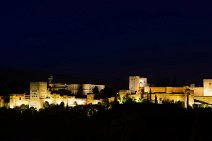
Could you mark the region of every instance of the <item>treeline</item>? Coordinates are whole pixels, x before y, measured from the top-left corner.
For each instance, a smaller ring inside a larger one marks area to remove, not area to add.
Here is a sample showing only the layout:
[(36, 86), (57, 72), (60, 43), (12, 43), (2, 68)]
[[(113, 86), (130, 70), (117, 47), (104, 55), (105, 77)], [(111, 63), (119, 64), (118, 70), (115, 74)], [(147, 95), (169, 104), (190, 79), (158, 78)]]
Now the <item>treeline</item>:
[(21, 110), (17, 108), (15, 109), (10, 109), (0, 108), (0, 126), (1, 140), (37, 140), (41, 141), (50, 140), (81, 140), (92, 141), (96, 140), (107, 141), (111, 140), (122, 141), (140, 140), (145, 141), (151, 141), (155, 140), (162, 141), (187, 141), (191, 140), (193, 141), (197, 140), (202, 141), (207, 140), (207, 141), (212, 139), (210, 128), (212, 125), (211, 118), (212, 120), (212, 108), (193, 108), (186, 109), (181, 107), (177, 104), (170, 104), (172, 103), (163, 104), (141, 103), (128, 102), (120, 105), (114, 102), (110, 107), (106, 107), (103, 105), (95, 105), (77, 106), (70, 108), (63, 105), (50, 105), (50, 106), (40, 110), (39, 112), (32, 108)]

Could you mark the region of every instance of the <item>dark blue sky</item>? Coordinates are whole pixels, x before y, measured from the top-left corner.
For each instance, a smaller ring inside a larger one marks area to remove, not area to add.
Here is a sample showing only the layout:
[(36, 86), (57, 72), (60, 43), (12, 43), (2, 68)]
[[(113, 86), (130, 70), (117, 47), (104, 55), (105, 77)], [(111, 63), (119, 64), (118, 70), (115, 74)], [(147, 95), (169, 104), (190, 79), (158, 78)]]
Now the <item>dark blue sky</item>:
[(179, 0), (175, 2), (168, 0), (160, 0), (136, 1), (130, 0), (126, 1), (122, 0), (87, 0), (65, 1), (47, 0), (25, 1), (14, 1), (1, 3), (1, 43), (0, 41), (1, 52), (0, 59), (2, 68), (8, 68), (37, 70), (46, 71), (50, 73), (61, 73), (83, 77), (96, 78), (106, 81), (109, 79), (115, 81), (122, 81), (123, 76), (127, 79), (129, 74), (146, 76), (153, 80), (160, 79), (176, 79), (180, 81), (201, 81), (201, 77), (212, 77), (212, 43), (211, 36), (212, 30), (211, 3), (204, 1), (197, 3), (193, 1)]

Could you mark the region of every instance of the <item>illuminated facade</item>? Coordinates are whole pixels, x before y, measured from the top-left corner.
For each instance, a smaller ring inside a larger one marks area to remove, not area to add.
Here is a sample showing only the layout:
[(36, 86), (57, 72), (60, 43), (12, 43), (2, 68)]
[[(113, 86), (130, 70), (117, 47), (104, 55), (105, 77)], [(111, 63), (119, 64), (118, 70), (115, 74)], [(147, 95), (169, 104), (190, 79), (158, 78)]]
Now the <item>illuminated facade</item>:
[(99, 91), (103, 90), (105, 87), (105, 85), (101, 85), (89, 84), (68, 84), (67, 86), (67, 90), (71, 91), (74, 95), (77, 95), (78, 94), (80, 89), (81, 89), (83, 94), (86, 95), (90, 93), (94, 93), (93, 92), (94, 87), (97, 87)]
[[(66, 106), (71, 106), (93, 104), (97, 104), (102, 103), (105, 99), (95, 99), (95, 94), (92, 93), (93, 88), (97, 87), (100, 91), (105, 88), (105, 85), (83, 84), (71, 84), (49, 83), (54, 79), (50, 77), (49, 82), (30, 82), (30, 94), (11, 94), (10, 97), (9, 107), (14, 108), (23, 105), (29, 105), (29, 107), (34, 107), (38, 109), (42, 108), (47, 101), (50, 104), (59, 104), (63, 103), (65, 107)], [(195, 87), (195, 85), (186, 86), (180, 87), (155, 87), (149, 86), (147, 82), (147, 78), (142, 77), (138, 76), (129, 76), (129, 90), (119, 90), (119, 102), (122, 103), (128, 98), (130, 98), (137, 102), (140, 102), (144, 100), (147, 100), (161, 104), (165, 101), (176, 102), (183, 102), (185, 107), (189, 106), (193, 106), (194, 104), (202, 106), (212, 106), (212, 79), (203, 79), (203, 87)], [(71, 91), (73, 95), (72, 96), (68, 95), (63, 95), (52, 93), (52, 90), (59, 90), (61, 89), (65, 89)], [(3, 96), (0, 96), (0, 107), (6, 106), (4, 100)], [(84, 98), (79, 98), (76, 96), (81, 88)], [(107, 98), (109, 102), (114, 102), (116, 97)]]
[[(22, 105), (29, 105), (29, 107), (33, 107), (37, 109), (39, 109), (43, 108), (45, 103), (48, 102), (49, 104), (53, 104), (58, 105), (62, 103), (64, 103), (64, 106), (72, 106), (81, 105), (94, 104), (98, 104), (102, 102), (104, 100), (102, 99), (98, 99), (98, 100), (94, 98), (95, 94), (92, 94), (92, 91), (94, 87), (98, 87), (99, 90), (104, 89), (105, 85), (104, 85), (82, 84), (83, 88), (83, 93), (85, 96), (85, 98), (79, 98), (75, 96), (62, 95), (53, 93), (53, 95), (48, 87), (48, 86), (47, 82), (31, 82), (30, 85), (30, 93), (29, 95), (25, 94), (11, 94), (10, 97), (9, 107), (12, 108), (18, 107)], [(65, 86), (72, 86), (72, 88), (68, 87), (67, 88), (67, 90), (72, 89), (70, 90), (75, 90), (76, 88), (76, 92), (73, 94), (77, 94), (78, 92), (78, 88), (80, 84), (70, 84)], [(115, 99), (115, 97), (110, 97), (112, 98), (108, 98), (109, 103), (110, 102), (113, 102)], [(55, 89), (60, 90), (61, 86), (60, 84), (58, 87), (54, 87)], [(63, 86), (62, 84), (62, 88), (64, 88), (64, 84)], [(1, 98), (0, 101), (1, 103)]]
[(30, 92), (29, 107), (35, 107), (39, 109), (42, 108), (43, 104), (43, 102), (46, 98), (50, 97), (50, 93), (47, 89), (47, 83), (45, 82), (31, 82), (30, 85)]
[(4, 99), (4, 97), (2, 96), (0, 96), (0, 108), (5, 106)]
[(189, 106), (193, 106), (193, 104), (202, 105), (212, 105), (212, 79), (204, 79), (203, 82), (203, 87), (196, 87), (193, 85), (189, 86), (177, 87), (152, 87), (148, 86), (146, 77), (145, 79), (139, 76), (130, 76), (129, 79), (129, 90), (120, 90), (119, 93), (119, 100), (121, 104), (125, 98), (126, 97), (132, 98), (134, 100), (138, 102), (144, 100), (144, 99), (154, 101), (152, 102), (158, 101), (156, 102), (161, 103), (164, 101), (169, 101), (176, 102), (180, 101), (184, 103), (186, 108), (189, 104)]
[(18, 107), (22, 105), (22, 104), (27, 105), (29, 105), (30, 95), (22, 94), (11, 94), (10, 96), (10, 100), (9, 107), (12, 108)]
[(147, 78), (145, 78), (138, 76), (130, 76), (129, 79), (129, 89), (132, 94), (135, 94), (143, 90), (144, 87), (147, 86)]
[(94, 86), (95, 87), (97, 87), (99, 91), (103, 90), (105, 87), (105, 85), (88, 84), (74, 84), (58, 83), (53, 83), (53, 76), (50, 76), (48, 79), (48, 86), (50, 91), (66, 90), (70, 91), (72, 94), (77, 95), (77, 94), (82, 93), (83, 95), (87, 95), (88, 94), (93, 93)]
[(212, 79), (204, 79), (203, 82), (204, 92), (204, 96), (212, 96)]

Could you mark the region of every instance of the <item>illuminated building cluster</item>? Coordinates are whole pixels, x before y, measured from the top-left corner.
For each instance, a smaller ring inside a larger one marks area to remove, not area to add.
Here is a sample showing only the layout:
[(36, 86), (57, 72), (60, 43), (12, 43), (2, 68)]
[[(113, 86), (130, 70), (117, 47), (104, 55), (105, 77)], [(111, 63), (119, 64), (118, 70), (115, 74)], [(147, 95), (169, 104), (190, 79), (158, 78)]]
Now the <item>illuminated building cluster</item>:
[(212, 79), (204, 79), (203, 82), (203, 87), (195, 87), (193, 84), (189, 86), (177, 87), (168, 87), (170, 86), (164, 87), (156, 87), (150, 86), (147, 82), (147, 78), (143, 78), (139, 76), (130, 76), (129, 79), (129, 90), (120, 90), (119, 93), (120, 98), (119, 101), (122, 104), (126, 96), (138, 102), (139, 102), (145, 99), (150, 101), (153, 102), (157, 101), (158, 104), (163, 103), (163, 101), (182, 102), (184, 103), (185, 107), (190, 106), (192, 107), (195, 103), (195, 105), (204, 106), (211, 106), (212, 102)]
[[(64, 106), (71, 106), (93, 104), (97, 104), (102, 103), (104, 99), (95, 99), (95, 95), (92, 90), (96, 87), (100, 90), (104, 89), (106, 85), (82, 84), (70, 84), (56, 83), (52, 83), (53, 77), (50, 77), (48, 82), (30, 82), (30, 94), (11, 94), (8, 105), (5, 102), (3, 96), (0, 96), (0, 107), (6, 106), (10, 108), (14, 108), (23, 105), (29, 105), (29, 107), (33, 107), (37, 109), (43, 108), (45, 103), (47, 102), (50, 104), (59, 104), (64, 103)], [(193, 107), (194, 104), (200, 106), (206, 107), (212, 105), (212, 79), (203, 79), (203, 87), (195, 87), (194, 84), (189, 86), (177, 87), (156, 87), (150, 86), (147, 82), (147, 78), (142, 77), (138, 76), (129, 76), (129, 90), (119, 90), (117, 97), (120, 104), (124, 103), (127, 98), (129, 98), (136, 102), (141, 102), (145, 100), (152, 101), (150, 102), (161, 104), (165, 101), (170, 101), (174, 103), (178, 102), (182, 102), (186, 108), (189, 106)], [(73, 93), (71, 95), (63, 95), (52, 92), (59, 90), (67, 90)], [(115, 101), (115, 97), (106, 98), (110, 103)], [(77, 97), (77, 93), (78, 94), (81, 88), (82, 97)]]
[[(30, 82), (30, 94), (11, 94), (10, 97), (9, 108), (14, 108), (23, 104), (25, 105), (29, 105), (29, 107), (33, 107), (37, 109), (40, 109), (44, 107), (44, 103), (48, 102), (48, 104), (53, 104), (58, 105), (64, 102), (64, 106), (70, 106), (68, 107), (79, 105), (96, 104), (103, 103), (101, 102), (105, 99), (95, 99), (95, 94), (91, 93), (96, 86), (100, 92), (104, 87), (105, 89), (105, 85), (84, 84), (70, 84), (56, 83), (52, 83), (52, 81), (53, 77), (51, 77), (50, 76), (48, 84), (47, 82)], [(73, 93), (71, 94), (73, 95), (64, 95), (53, 93), (51, 92), (57, 91), (59, 90), (67, 90)], [(109, 97), (111, 98), (107, 98), (109, 102), (113, 102), (115, 99), (115, 97)], [(77, 97), (77, 95), (81, 88), (81, 90), (83, 97)]]

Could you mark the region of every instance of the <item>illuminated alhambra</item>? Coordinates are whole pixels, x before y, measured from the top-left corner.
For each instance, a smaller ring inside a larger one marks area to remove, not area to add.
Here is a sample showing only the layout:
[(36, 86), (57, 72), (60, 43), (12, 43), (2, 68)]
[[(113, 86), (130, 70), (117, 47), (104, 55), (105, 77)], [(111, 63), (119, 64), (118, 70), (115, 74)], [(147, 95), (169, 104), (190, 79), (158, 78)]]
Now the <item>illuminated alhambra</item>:
[[(78, 105), (84, 105), (93, 104), (93, 105), (102, 103), (104, 99), (95, 99), (95, 95), (93, 92), (94, 87), (97, 87), (99, 91), (105, 88), (105, 85), (85, 84), (73, 84), (53, 83), (53, 78), (52, 76), (48, 78), (48, 82), (30, 82), (30, 94), (10, 94), (9, 103), (6, 103), (3, 96), (0, 96), (0, 107), (14, 108), (23, 105), (29, 105), (29, 107), (33, 107), (37, 109), (44, 108), (44, 103), (47, 102), (50, 104), (58, 104), (64, 103), (64, 106), (72, 107)], [(170, 101), (174, 103), (179, 102), (183, 103), (184, 107), (187, 108), (188, 106), (192, 107), (196, 105), (203, 107), (210, 107), (212, 103), (212, 79), (203, 79), (203, 87), (195, 87), (195, 85), (186, 86), (180, 87), (172, 87), (168, 86), (164, 87), (153, 87), (148, 85), (147, 78), (136, 76), (129, 76), (129, 90), (121, 90), (116, 94), (117, 100), (120, 104), (124, 103), (126, 97), (130, 98), (136, 102), (141, 102), (145, 100), (149, 100), (153, 103), (157, 101), (158, 104), (162, 104), (165, 101)], [(70, 91), (74, 94), (73, 96), (67, 95), (63, 95), (51, 93), (56, 90), (60, 90), (65, 89)], [(76, 96), (79, 90), (80, 85), (82, 88), (82, 92), (84, 96), (80, 98)], [(108, 97), (107, 99), (109, 103), (115, 102), (116, 98), (114, 97)]]

